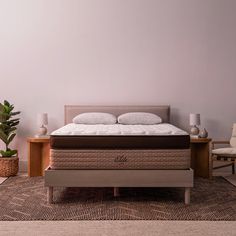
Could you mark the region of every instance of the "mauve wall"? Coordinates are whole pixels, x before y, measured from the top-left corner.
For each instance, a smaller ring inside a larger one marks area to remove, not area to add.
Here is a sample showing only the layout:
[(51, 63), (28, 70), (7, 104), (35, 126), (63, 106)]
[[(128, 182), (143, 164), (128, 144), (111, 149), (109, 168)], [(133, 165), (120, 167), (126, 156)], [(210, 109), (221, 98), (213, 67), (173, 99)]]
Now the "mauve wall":
[(27, 160), (26, 137), (34, 134), (37, 128), (36, 121), (37, 112), (49, 112), (49, 127), (50, 131), (63, 125), (63, 104), (104, 105), (145, 105), (170, 104), (172, 108), (172, 121), (183, 128), (188, 129), (188, 116), (190, 112), (201, 112), (202, 127), (206, 127), (212, 138), (228, 138), (230, 134), (232, 123), (236, 121), (236, 101), (235, 97), (236, 75), (236, 1), (231, 0), (70, 0), (0, 0), (0, 100), (7, 99), (15, 104), (17, 109), (22, 111), (18, 137), (13, 145), (19, 149), (21, 160)]

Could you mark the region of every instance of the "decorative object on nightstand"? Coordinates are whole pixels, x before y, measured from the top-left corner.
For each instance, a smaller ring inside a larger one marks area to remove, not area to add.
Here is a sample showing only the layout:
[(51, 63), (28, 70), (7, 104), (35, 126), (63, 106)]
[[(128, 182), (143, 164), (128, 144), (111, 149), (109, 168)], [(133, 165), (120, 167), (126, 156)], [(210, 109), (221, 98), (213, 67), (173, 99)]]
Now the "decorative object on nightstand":
[(5, 150), (0, 150), (1, 157), (0, 158), (0, 176), (3, 177), (7, 177), (16, 175), (18, 171), (19, 161), (19, 159), (17, 155), (17, 150), (13, 150), (9, 148), (9, 145), (12, 141), (16, 135), (16, 131), (17, 129), (16, 127), (19, 123), (20, 118), (17, 118), (13, 117), (21, 113), (19, 111), (15, 112), (13, 111), (14, 109), (14, 105), (5, 100), (3, 103), (4, 104), (0, 103), (0, 138), (3, 142), (5, 145)]
[(206, 129), (204, 127), (204, 129), (200, 131), (199, 136), (199, 138), (207, 138), (208, 137), (208, 133)]
[(44, 176), (44, 170), (48, 167), (49, 163), (50, 142), (50, 140), (49, 135), (48, 137), (42, 138), (27, 138), (28, 146), (28, 175), (29, 177), (38, 176)]
[(38, 124), (40, 128), (39, 127), (38, 134), (34, 136), (37, 138), (41, 138), (40, 137), (42, 138), (46, 136), (47, 136), (47, 130), (46, 125), (48, 125), (48, 114), (46, 113), (40, 113), (37, 118)]
[(209, 138), (191, 138), (190, 142), (191, 154), (191, 168), (194, 169), (194, 175), (200, 177), (209, 178), (210, 176), (210, 153), (211, 139)]
[(190, 135), (193, 137), (198, 137), (199, 132), (199, 128), (197, 126), (201, 125), (200, 124), (200, 114), (197, 114), (191, 113), (189, 119), (190, 117), (190, 124), (191, 128), (190, 131)]

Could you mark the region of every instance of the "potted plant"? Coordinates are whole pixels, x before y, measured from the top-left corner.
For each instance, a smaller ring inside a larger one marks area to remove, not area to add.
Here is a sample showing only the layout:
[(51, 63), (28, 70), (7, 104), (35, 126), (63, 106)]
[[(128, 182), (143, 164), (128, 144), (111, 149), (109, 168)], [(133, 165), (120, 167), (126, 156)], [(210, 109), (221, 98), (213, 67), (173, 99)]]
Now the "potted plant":
[(15, 112), (13, 111), (14, 109), (14, 105), (10, 104), (6, 99), (3, 103), (4, 104), (0, 103), (0, 139), (2, 140), (5, 145), (5, 150), (0, 150), (0, 176), (3, 177), (7, 177), (16, 175), (18, 171), (19, 161), (19, 159), (17, 155), (17, 150), (13, 150), (9, 148), (9, 145), (12, 141), (16, 135), (17, 126), (19, 123), (20, 118), (15, 118), (13, 117), (21, 113), (19, 111)]

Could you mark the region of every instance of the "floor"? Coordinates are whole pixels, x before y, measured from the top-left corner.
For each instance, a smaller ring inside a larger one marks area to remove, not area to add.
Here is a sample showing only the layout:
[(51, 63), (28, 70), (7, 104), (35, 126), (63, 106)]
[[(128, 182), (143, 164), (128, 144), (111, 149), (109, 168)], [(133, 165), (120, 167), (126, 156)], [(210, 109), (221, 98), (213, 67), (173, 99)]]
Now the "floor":
[[(150, 236), (154, 235), (157, 236), (162, 235), (169, 236), (167, 235), (195, 236), (199, 235), (210, 236), (236, 236), (236, 222), (222, 221), (212, 222), (214, 221), (44, 221), (24, 221), (26, 222), (18, 221), (13, 222), (5, 221), (0, 221), (0, 236), (29, 236), (27, 235), (38, 236), (44, 235), (51, 236), (60, 236), (65, 235), (69, 236), (76, 235), (106, 236), (115, 235), (119, 236), (128, 235), (130, 236), (135, 235)], [(236, 175), (232, 176), (229, 169), (226, 168), (215, 171), (215, 175), (227, 176), (227, 179), (236, 186)], [(4, 181), (7, 178), (0, 178), (0, 183)]]
[(18, 236), (39, 236), (43, 235), (52, 236), (71, 236), (75, 235), (92, 236), (111, 236), (109, 235), (120, 236), (128, 235), (143, 236), (166, 236), (170, 235), (175, 236), (179, 235), (184, 236), (194, 236), (198, 235), (211, 236), (235, 236), (236, 228), (236, 222), (211, 222), (203, 221), (199, 222), (193, 221), (66, 221), (42, 222), (38, 221), (30, 222), (19, 222), (0, 222), (0, 236), (12, 236), (10, 235)]
[[(231, 171), (231, 167), (227, 167), (223, 168), (214, 170), (213, 175), (214, 176), (222, 176), (226, 179), (232, 184), (236, 186), (236, 175), (232, 175)], [(218, 165), (221, 165), (221, 162), (218, 162)]]

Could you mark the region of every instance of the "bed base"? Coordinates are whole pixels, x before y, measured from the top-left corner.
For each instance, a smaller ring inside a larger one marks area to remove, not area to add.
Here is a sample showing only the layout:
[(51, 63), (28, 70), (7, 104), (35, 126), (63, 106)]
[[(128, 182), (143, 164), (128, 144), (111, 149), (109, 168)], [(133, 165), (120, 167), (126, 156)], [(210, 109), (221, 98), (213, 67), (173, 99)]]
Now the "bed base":
[(114, 196), (119, 196), (119, 187), (178, 187), (185, 188), (184, 198), (185, 204), (190, 204), (190, 190), (193, 185), (193, 169), (181, 170), (54, 170), (49, 167), (45, 171), (45, 186), (48, 187), (48, 193), (47, 195), (49, 203), (53, 203), (53, 187), (114, 187)]

